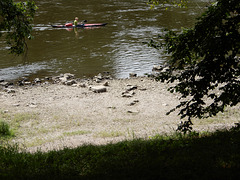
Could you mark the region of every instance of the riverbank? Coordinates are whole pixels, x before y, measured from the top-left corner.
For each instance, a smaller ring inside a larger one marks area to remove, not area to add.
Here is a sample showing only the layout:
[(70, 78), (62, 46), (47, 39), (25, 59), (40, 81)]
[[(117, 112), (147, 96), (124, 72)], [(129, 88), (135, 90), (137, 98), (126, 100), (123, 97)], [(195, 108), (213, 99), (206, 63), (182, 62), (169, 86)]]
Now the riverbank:
[[(166, 113), (179, 103), (179, 96), (176, 94), (171, 94), (167, 90), (170, 85), (158, 82), (151, 78), (145, 77), (134, 77), (123, 79), (113, 79), (109, 76), (99, 75), (91, 79), (78, 79), (70, 74), (66, 74), (53, 78), (51, 82), (36, 82), (34, 85), (30, 83), (22, 86), (2, 88), (0, 92), (0, 118), (8, 123), (13, 129), (16, 136), (9, 141), (25, 146), (28, 150), (34, 151), (40, 147), (43, 151), (67, 147), (75, 147), (84, 144), (105, 144), (111, 142), (116, 142), (128, 139), (153, 137), (157, 134), (170, 134), (174, 132), (180, 120), (175, 112), (166, 117)], [(204, 120), (197, 120), (193, 129), (201, 131), (210, 131), (232, 125), (238, 121), (240, 115), (236, 110), (232, 109), (226, 113), (210, 119)]]

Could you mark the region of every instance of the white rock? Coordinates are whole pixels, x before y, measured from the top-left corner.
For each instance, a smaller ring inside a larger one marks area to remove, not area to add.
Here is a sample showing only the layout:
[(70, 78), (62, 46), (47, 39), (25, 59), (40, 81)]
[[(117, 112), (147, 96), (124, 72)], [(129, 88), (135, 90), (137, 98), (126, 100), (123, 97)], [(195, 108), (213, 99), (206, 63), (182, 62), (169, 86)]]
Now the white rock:
[(160, 65), (157, 65), (153, 66), (152, 72), (153, 71), (160, 71), (164, 68)]
[(100, 93), (108, 91), (107, 90), (107, 88), (103, 86), (93, 86), (89, 88), (91, 90), (96, 93)]
[(63, 84), (70, 86), (77, 83), (76, 82), (75, 80), (69, 80), (67, 81)]
[(15, 93), (16, 91), (15, 90), (10, 88), (6, 88), (5, 91), (5, 92), (10, 93)]

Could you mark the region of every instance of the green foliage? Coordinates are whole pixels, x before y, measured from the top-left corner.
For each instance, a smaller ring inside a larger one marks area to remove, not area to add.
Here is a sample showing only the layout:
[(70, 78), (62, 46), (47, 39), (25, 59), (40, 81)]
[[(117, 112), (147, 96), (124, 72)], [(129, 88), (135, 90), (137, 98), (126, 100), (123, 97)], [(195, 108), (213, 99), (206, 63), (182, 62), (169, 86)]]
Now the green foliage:
[(13, 136), (13, 132), (11, 131), (9, 126), (6, 122), (2, 121), (0, 121), (0, 137), (6, 137)]
[(162, 81), (173, 82), (177, 83), (174, 87), (170, 88), (170, 92), (177, 92), (181, 94), (182, 102), (174, 109), (170, 111), (180, 108), (181, 119), (182, 118), (188, 117), (189, 123), (193, 117), (202, 118), (214, 116), (219, 112), (223, 112), (226, 106), (236, 106), (240, 101), (240, 82), (239, 78), (240, 74), (240, 61), (238, 56), (240, 53), (240, 0), (218, 0), (218, 2), (209, 7), (207, 11), (200, 17), (194, 27), (190, 29), (183, 29), (181, 33), (177, 33), (172, 31), (169, 31), (159, 38), (162, 40), (160, 43), (154, 42), (151, 43), (155, 48), (164, 47), (167, 53), (171, 55), (171, 58), (168, 62), (169, 67), (168, 71), (162, 72), (159, 75), (158, 79)]
[(111, 144), (99, 146), (87, 145), (75, 148), (66, 148), (62, 150), (55, 150), (48, 152), (43, 152), (29, 153), (20, 148), (16, 145), (10, 145), (0, 146), (0, 179), (105, 179), (197, 179), (236, 179), (240, 174), (239, 170), (240, 166), (240, 126), (238, 125), (229, 131), (225, 130), (207, 134), (190, 133), (186, 135), (178, 134), (166, 137), (162, 136), (155, 137), (150, 140), (144, 140), (136, 139), (132, 141), (125, 141), (115, 144)]
[(26, 38), (30, 39), (32, 38), (31, 34), (32, 28), (31, 24), (36, 10), (36, 7), (34, 2), (29, 0), (26, 2), (22, 2), (14, 3), (13, 0), (1, 0), (0, 3), (0, 37), (4, 34), (6, 41), (10, 48), (10, 52), (18, 55), (23, 53), (26, 49)]

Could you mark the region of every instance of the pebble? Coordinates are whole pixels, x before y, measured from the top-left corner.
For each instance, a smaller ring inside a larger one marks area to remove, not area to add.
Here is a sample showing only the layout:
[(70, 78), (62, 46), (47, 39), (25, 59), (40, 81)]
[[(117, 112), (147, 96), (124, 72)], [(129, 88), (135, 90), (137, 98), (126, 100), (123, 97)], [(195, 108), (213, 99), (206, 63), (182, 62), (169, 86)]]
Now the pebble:
[(102, 85), (105, 86), (109, 86), (109, 82), (107, 81)]
[(23, 85), (31, 85), (31, 82), (27, 81), (23, 83), (25, 84)]
[(134, 111), (128, 110), (127, 113), (135, 114), (140, 113), (138, 111)]
[(100, 93), (108, 91), (107, 90), (107, 88), (103, 86), (91, 86), (93, 87), (89, 87), (89, 89), (96, 93)]
[(155, 65), (154, 67), (153, 65), (152, 71), (161, 71), (163, 68), (163, 66), (159, 65)]
[(13, 104), (13, 106), (17, 107), (21, 105), (19, 104)]
[(41, 80), (39, 78), (35, 78), (34, 82), (37, 83), (41, 83)]
[(135, 73), (129, 73), (129, 77), (132, 78), (133, 77), (137, 77), (137, 74)]
[(96, 81), (94, 82), (99, 83), (103, 80), (101, 80), (97, 78), (97, 79), (94, 80)]
[(8, 93), (14, 93), (17, 92), (13, 89), (6, 89), (5, 91)]
[(135, 100), (128, 105), (131, 106), (132, 106), (139, 102), (139, 100)]
[(9, 84), (10, 83), (4, 81), (0, 83), (1, 86), (7, 87)]
[(86, 84), (84, 83), (80, 83), (79, 86), (83, 88), (87, 87), (86, 86)]
[(103, 78), (102, 74), (100, 72), (96, 77), (97, 79), (102, 80)]
[(142, 88), (138, 90), (142, 91), (146, 91), (148, 89), (144, 88)]
[(124, 97), (128, 98), (133, 97), (134, 93), (124, 93), (123, 92), (122, 97)]
[(36, 108), (38, 106), (35, 104), (30, 104), (29, 107), (32, 108)]
[(4, 110), (3, 113), (8, 113), (10, 111), (8, 110)]
[(131, 91), (137, 89), (137, 86), (130, 86), (129, 89), (128, 87), (126, 91)]
[(75, 80), (69, 80), (65, 82), (64, 83), (64, 84), (70, 86), (77, 83), (76, 82)]

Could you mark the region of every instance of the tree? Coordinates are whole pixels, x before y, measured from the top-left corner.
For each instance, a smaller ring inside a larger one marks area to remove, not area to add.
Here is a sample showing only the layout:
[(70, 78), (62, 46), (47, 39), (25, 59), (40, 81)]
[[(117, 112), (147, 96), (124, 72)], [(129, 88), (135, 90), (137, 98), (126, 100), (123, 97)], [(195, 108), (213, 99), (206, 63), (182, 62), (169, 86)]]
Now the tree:
[(240, 61), (238, 56), (240, 53), (240, 0), (218, 0), (218, 1), (208, 8), (208, 9), (197, 21), (194, 27), (189, 29), (183, 29), (181, 33), (170, 31), (161, 36), (159, 42), (152, 42), (149, 44), (157, 48), (164, 48), (166, 52), (171, 55), (171, 59), (167, 62), (169, 66), (168, 70), (160, 73), (157, 79), (162, 81), (173, 82), (177, 84), (169, 89), (172, 92), (177, 92), (181, 94), (181, 102), (176, 108), (172, 109), (169, 113), (177, 109), (180, 109), (179, 115), (183, 118), (187, 117), (188, 118), (184, 123), (179, 126), (179, 129), (186, 131), (190, 129), (192, 124), (192, 118), (205, 118), (210, 116), (214, 116), (219, 112), (223, 112), (226, 106), (236, 106), (240, 101)]
[(27, 47), (26, 42), (26, 38), (30, 39), (32, 38), (31, 34), (32, 28), (31, 24), (36, 10), (36, 7), (34, 2), (29, 0), (26, 2), (22, 2), (14, 3), (13, 0), (1, 0), (0, 3), (0, 36), (4, 36), (5, 40), (6, 38), (6, 42), (10, 47), (10, 52), (17, 55), (21, 54), (25, 52)]

